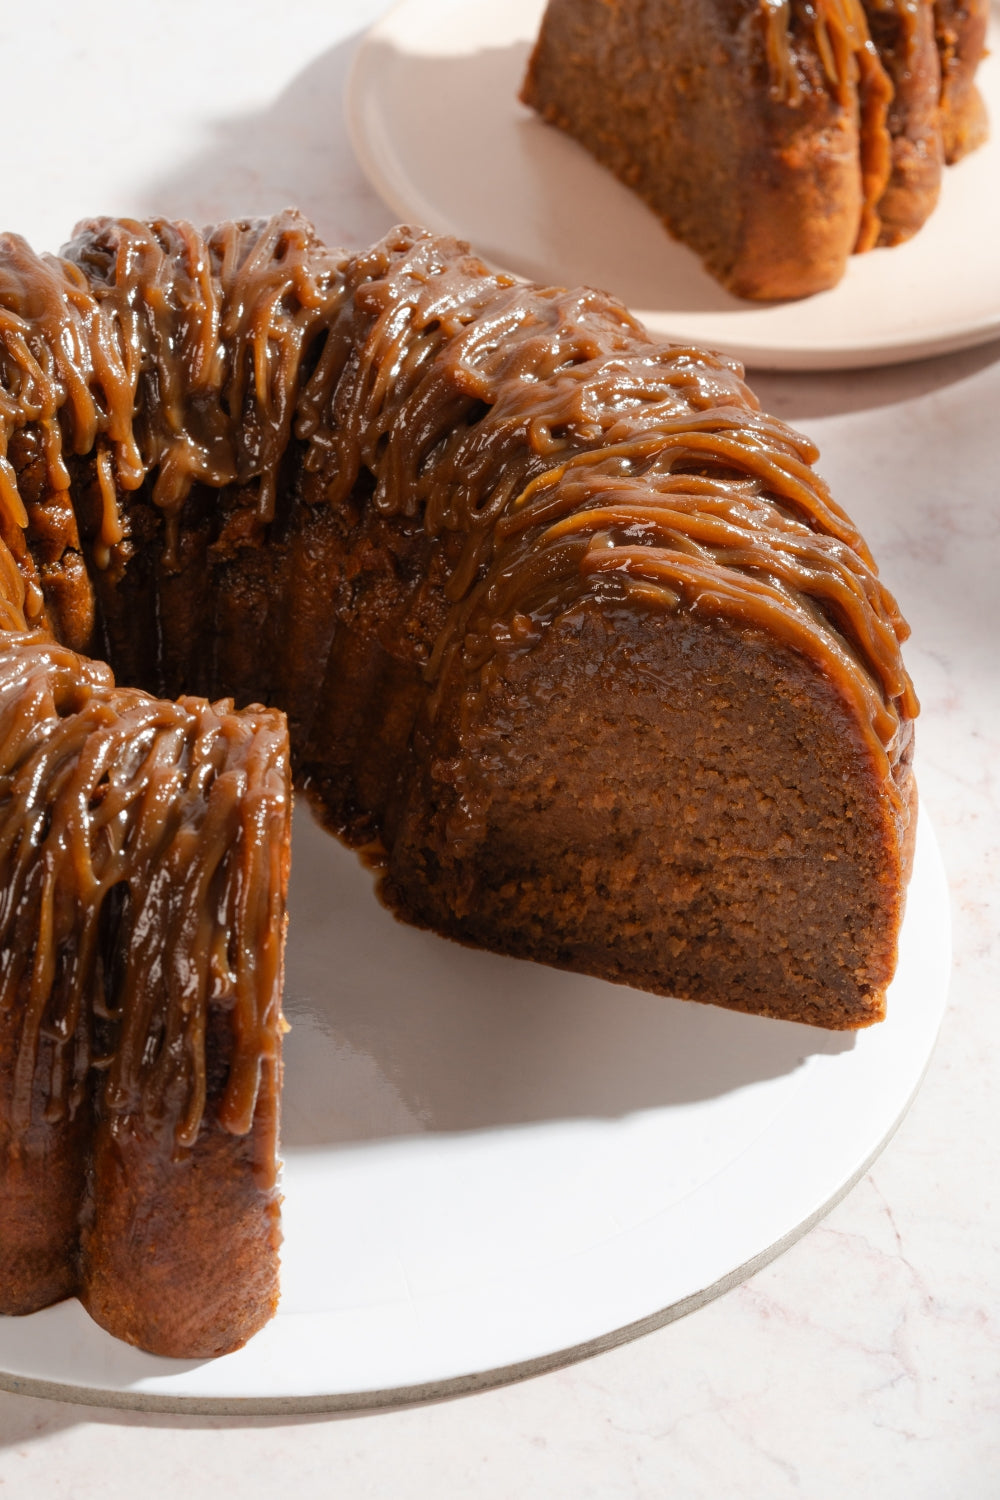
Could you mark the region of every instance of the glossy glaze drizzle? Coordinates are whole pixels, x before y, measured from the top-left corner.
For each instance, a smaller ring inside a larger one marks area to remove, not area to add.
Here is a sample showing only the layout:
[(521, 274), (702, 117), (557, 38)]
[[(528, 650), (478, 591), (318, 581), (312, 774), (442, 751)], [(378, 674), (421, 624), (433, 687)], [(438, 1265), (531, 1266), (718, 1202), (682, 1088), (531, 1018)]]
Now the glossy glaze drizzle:
[(173, 705), (115, 684), (108, 668), (77, 656), (38, 631), (0, 633), (0, 884), (0, 1009), (18, 1012), (22, 1031), (12, 1098), (12, 1120), (26, 1126), (37, 1110), (39, 1048), (43, 1036), (52, 1043), (43, 1115), (50, 1121), (81, 1105), (91, 1070), (106, 1074), (100, 1108), (111, 1117), (135, 1115), (170, 1126), (179, 1148), (194, 1144), (206, 1100), (205, 1033), (209, 1004), (232, 1009), (235, 1044), (217, 1120), (237, 1135), (251, 1128), (262, 1062), (277, 1060), (280, 1032), (282, 851), (286, 836), (287, 760), (283, 723), (275, 712), (232, 714), (227, 705), (186, 698)]
[[(862, 181), (862, 213), (855, 250), (860, 253), (875, 246), (881, 226), (877, 208), (888, 183), (892, 165), (892, 146), (887, 117), (894, 90), (870, 34), (862, 0), (759, 0), (771, 97), (795, 109), (801, 106), (805, 84), (798, 61), (795, 39), (800, 32), (810, 37), (821, 65), (826, 84), (842, 106), (850, 106), (857, 97), (860, 169)], [(909, 18), (915, 0), (883, 0), (883, 4)]]

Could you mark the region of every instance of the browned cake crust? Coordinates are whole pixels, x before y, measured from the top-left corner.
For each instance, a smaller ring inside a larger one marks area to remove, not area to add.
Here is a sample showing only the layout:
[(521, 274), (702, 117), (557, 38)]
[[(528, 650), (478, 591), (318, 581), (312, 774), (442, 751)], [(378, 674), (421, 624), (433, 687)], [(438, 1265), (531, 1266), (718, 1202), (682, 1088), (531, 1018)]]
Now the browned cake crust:
[(849, 254), (908, 238), (921, 226), (937, 200), (942, 162), (979, 143), (981, 118), (972, 79), (985, 35), (985, 0), (959, 7), (918, 0), (721, 0), (549, 0), (522, 89), (522, 99), (581, 143), (647, 201), (673, 235), (699, 253), (711, 273), (737, 295), (753, 299), (800, 297), (828, 288), (841, 279)]
[(990, 0), (934, 0), (933, 9), (942, 76), (941, 113), (945, 158), (948, 163), (956, 162), (983, 143), (988, 135), (988, 123), (985, 105), (975, 83), (975, 72), (984, 53)]
[(898, 652), (906, 629), (860, 537), (813, 470), (814, 447), (760, 409), (731, 360), (655, 343), (616, 301), (596, 291), (528, 287), (491, 273), (460, 244), (403, 228), (357, 256), (327, 250), (295, 213), (198, 232), (183, 223), (93, 220), (57, 260), (0, 239), (0, 846), (4, 967), (0, 981), (0, 1308), (25, 1312), (74, 1291), (111, 1331), (156, 1352), (202, 1357), (239, 1345), (275, 1305), (281, 948), (288, 842), (287, 714), (296, 778), (328, 823), (380, 861), (382, 896), (399, 915), (463, 941), (688, 998), (838, 1028), (878, 1020), (894, 965), (912, 825), (911, 722), (917, 707)]
[(932, 5), (926, 0), (924, 4), (902, 3), (898, 0), (863, 0), (869, 32), (893, 91), (886, 122), (891, 140), (891, 175), (876, 209), (879, 221), (879, 245), (893, 245), (908, 239), (922, 226), (938, 200), (944, 155), (940, 105), (942, 86), (941, 70)]

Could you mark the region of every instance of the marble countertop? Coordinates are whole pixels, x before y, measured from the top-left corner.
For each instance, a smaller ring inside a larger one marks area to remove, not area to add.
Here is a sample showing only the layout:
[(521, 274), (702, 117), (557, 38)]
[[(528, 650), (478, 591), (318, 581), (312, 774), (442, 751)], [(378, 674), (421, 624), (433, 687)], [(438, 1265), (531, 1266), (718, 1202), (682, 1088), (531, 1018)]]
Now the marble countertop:
[[(938, 833), (952, 889), (955, 959), (948, 1013), (926, 1080), (899, 1132), (856, 1188), (810, 1233), (740, 1288), (662, 1330), (572, 1367), (487, 1393), (379, 1415), (271, 1420), (117, 1414), (0, 1393), (0, 1497), (5, 1500), (241, 1493), (247, 1500), (294, 1488), (300, 1494), (416, 1500), (658, 1496), (908, 1500), (981, 1499), (1000, 1493), (1000, 1194), (1000, 1124), (993, 1093), (1000, 1055), (1000, 687), (1000, 344), (893, 369), (823, 375), (757, 375), (752, 381), (764, 404), (817, 439), (822, 471), (861, 527), (914, 630), (906, 655), (924, 707), (918, 730), (920, 792)], [(357, 169), (341, 118), (343, 85), (359, 33), (386, 7), (380, 0), (288, 0), (286, 6), (112, 1), (94, 13), (60, 2), (8, 9), (0, 20), (8, 138), (20, 144), (4, 175), (4, 223), (53, 248), (85, 212), (172, 213), (200, 221), (300, 204), (328, 240), (360, 246), (392, 221)]]

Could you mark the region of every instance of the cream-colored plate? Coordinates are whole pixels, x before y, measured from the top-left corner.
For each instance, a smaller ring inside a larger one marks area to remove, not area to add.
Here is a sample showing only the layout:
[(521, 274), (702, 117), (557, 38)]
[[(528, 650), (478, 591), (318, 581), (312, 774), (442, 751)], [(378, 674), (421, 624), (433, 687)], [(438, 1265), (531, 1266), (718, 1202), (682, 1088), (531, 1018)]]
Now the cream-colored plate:
[(799, 302), (758, 306), (735, 299), (714, 282), (691, 251), (673, 241), (647, 207), (573, 141), (542, 122), (516, 99), (544, 0), (406, 0), (370, 31), (357, 57), (348, 96), (348, 118), (357, 155), (374, 186), (399, 216), (469, 240), (492, 263), (534, 280), (552, 284), (588, 284), (613, 290), (657, 335), (727, 350), (757, 368), (819, 369), (890, 363), (963, 348), (1000, 336), (1000, 25), (994, 8), (989, 56), (979, 72), (992, 119), (992, 141), (946, 173), (939, 205), (921, 232), (908, 244), (852, 258), (840, 286)]
[(370, 879), (355, 859), (299, 812), (295, 830), (287, 986), (289, 1019), (284, 1115), (286, 1201), (282, 1299), (276, 1319), (238, 1354), (207, 1362), (156, 1359), (110, 1339), (73, 1300), (26, 1318), (0, 1318), (0, 1387), (78, 1401), (145, 1408), (255, 1412), (379, 1407), (499, 1383), (603, 1349), (691, 1310), (752, 1273), (811, 1225), (852, 1185), (891, 1135), (922, 1078), (943, 1011), (950, 959), (947, 891), (933, 832), (922, 814), (900, 958), (885, 1023), (859, 1035), (837, 1034), (670, 1000), (463, 948), (396, 923), (373, 899)]

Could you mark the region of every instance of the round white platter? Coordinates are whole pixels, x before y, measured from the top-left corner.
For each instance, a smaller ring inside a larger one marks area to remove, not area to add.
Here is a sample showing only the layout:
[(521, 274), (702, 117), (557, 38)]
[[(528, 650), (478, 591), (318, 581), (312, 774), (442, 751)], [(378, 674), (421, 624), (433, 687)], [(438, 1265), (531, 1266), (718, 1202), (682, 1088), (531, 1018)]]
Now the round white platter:
[(285, 1201), (282, 1299), (276, 1319), (236, 1355), (204, 1362), (157, 1359), (113, 1340), (72, 1300), (25, 1318), (0, 1318), (0, 1387), (90, 1404), (243, 1414), (382, 1407), (502, 1383), (596, 1352), (687, 1313), (754, 1272), (814, 1223), (861, 1175), (893, 1132), (923, 1076), (944, 1009), (950, 960), (948, 897), (934, 833), (922, 813), (900, 956), (885, 1023), (858, 1034), (833, 1033), (661, 998), (461, 947), (398, 924), (373, 899), (369, 874), (301, 810), (296, 814), (287, 987), (288, 1038), (284, 1102)]
[(803, 301), (758, 305), (736, 299), (712, 280), (692, 251), (672, 240), (649, 209), (573, 140), (545, 124), (516, 98), (545, 0), (404, 0), (369, 32), (358, 54), (348, 90), (348, 120), (357, 156), (376, 190), (399, 216), (468, 240), (490, 263), (547, 285), (594, 285), (612, 290), (659, 336), (725, 350), (759, 369), (822, 369), (890, 363), (965, 348), (1000, 336), (1000, 18), (994, 6), (990, 34), (991, 55), (980, 66), (979, 83), (992, 117), (992, 138), (984, 147), (945, 172), (939, 205), (920, 233), (905, 245), (853, 257), (839, 286)]

